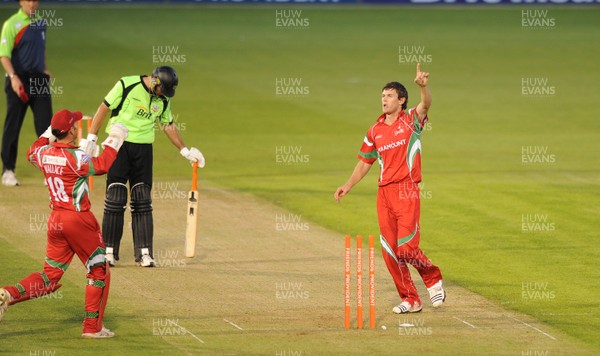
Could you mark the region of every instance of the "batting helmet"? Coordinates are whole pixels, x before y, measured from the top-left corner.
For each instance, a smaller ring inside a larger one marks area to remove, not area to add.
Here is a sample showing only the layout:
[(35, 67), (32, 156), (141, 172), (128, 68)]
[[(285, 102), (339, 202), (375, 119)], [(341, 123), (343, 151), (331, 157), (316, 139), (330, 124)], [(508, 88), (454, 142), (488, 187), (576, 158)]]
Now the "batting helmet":
[(178, 76), (176, 72), (172, 67), (168, 66), (161, 66), (154, 69), (153, 73), (153, 77), (157, 80), (157, 84), (161, 89), (164, 95), (168, 97), (173, 97), (178, 84)]

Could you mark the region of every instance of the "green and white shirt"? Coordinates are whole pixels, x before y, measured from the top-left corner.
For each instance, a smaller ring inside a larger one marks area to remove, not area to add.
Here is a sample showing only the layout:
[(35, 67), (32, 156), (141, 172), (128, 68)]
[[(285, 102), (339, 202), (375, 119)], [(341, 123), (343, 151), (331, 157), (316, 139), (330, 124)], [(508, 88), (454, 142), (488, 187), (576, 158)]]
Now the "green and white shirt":
[(173, 122), (173, 116), (171, 110), (170, 98), (154, 96), (150, 94), (149, 89), (143, 82), (144, 76), (128, 76), (120, 79), (106, 96), (104, 102), (112, 111), (110, 120), (105, 132), (109, 133), (110, 125), (121, 122), (128, 128), (129, 132), (127, 142), (142, 144), (150, 144), (154, 142), (155, 137), (154, 128), (155, 122), (162, 124), (169, 124)]

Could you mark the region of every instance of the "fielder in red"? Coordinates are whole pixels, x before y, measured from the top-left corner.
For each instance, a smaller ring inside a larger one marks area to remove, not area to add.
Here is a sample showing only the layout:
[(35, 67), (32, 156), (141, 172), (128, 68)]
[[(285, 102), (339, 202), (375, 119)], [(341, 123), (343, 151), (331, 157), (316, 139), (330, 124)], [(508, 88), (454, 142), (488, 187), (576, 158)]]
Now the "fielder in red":
[(103, 326), (103, 317), (109, 292), (110, 272), (105, 257), (105, 249), (99, 225), (90, 208), (88, 181), (88, 176), (105, 174), (115, 160), (117, 153), (128, 133), (127, 128), (122, 124), (113, 125), (108, 137), (102, 144), (104, 151), (99, 157), (93, 158), (87, 155), (74, 144), (78, 129), (76, 124), (82, 117), (82, 113), (62, 110), (53, 115), (51, 125), (30, 148), (27, 153), (29, 161), (44, 173), (50, 194), (50, 206), (52, 210), (48, 223), (46, 256), (43, 271), (31, 274), (13, 286), (0, 287), (0, 321), (9, 305), (50, 294), (62, 286), (58, 283), (76, 254), (87, 269), (88, 281), (85, 292), (85, 310), (82, 338), (112, 338), (115, 334)]
[(445, 300), (446, 295), (442, 285), (442, 276), (439, 268), (430, 261), (419, 247), (420, 235), (419, 221), (420, 215), (420, 192), (418, 184), (421, 180), (421, 134), (428, 119), (427, 114), (432, 102), (432, 98), (428, 85), (429, 73), (420, 71), (420, 64), (417, 64), (417, 72), (415, 82), (421, 89), (420, 102), (417, 107), (407, 110), (408, 94), (404, 86), (396, 81), (385, 85), (382, 91), (382, 105), (383, 113), (369, 129), (365, 138), (358, 156), (359, 160), (349, 180), (335, 191), (334, 197), (339, 202), (368, 172), (376, 160), (380, 163), (379, 185), (377, 201), (377, 208), (383, 257), (401, 299), (401, 303), (393, 308), (393, 313), (402, 314), (422, 311), (422, 304), (410, 274), (407, 264), (411, 264), (419, 273), (428, 289), (433, 307), (440, 307)]

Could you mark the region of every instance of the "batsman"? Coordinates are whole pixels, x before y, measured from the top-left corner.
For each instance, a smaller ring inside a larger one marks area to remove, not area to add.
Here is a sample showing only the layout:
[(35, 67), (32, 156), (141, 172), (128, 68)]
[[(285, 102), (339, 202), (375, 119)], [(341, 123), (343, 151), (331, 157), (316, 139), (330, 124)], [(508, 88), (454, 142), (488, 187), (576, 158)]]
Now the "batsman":
[(397, 82), (390, 82), (383, 87), (381, 95), (382, 114), (368, 130), (358, 156), (359, 160), (349, 180), (335, 191), (334, 197), (338, 202), (367, 174), (375, 161), (379, 161), (380, 169), (377, 208), (383, 257), (402, 302), (392, 309), (393, 313), (402, 314), (422, 311), (422, 304), (414, 284), (407, 263), (416, 268), (426, 285), (433, 307), (440, 307), (447, 297), (442, 286), (442, 276), (439, 268), (430, 261), (419, 247), (420, 237), (420, 189), (418, 185), (421, 181), (421, 135), (427, 121), (432, 98), (428, 85), (429, 73), (420, 71), (420, 64), (417, 64), (415, 83), (420, 87), (420, 103), (414, 108), (407, 110), (408, 93), (405, 87)]
[(170, 66), (161, 66), (154, 69), (152, 75), (138, 75), (122, 77), (114, 86), (106, 96), (95, 114), (83, 149), (90, 155), (96, 150), (97, 133), (110, 115), (109, 126), (121, 122), (129, 128), (129, 135), (107, 175), (105, 204), (102, 230), (106, 246), (106, 259), (112, 267), (119, 258), (119, 248), (123, 232), (124, 216), (129, 194), (132, 219), (132, 226), (135, 260), (138, 266), (147, 267), (156, 267), (153, 255), (153, 211), (151, 198), (153, 161), (153, 143), (155, 139), (155, 123), (159, 124), (168, 138), (180, 151), (181, 155), (192, 163), (197, 162), (199, 167), (204, 167), (205, 160), (201, 152), (195, 148), (188, 149), (181, 137), (171, 110), (171, 100), (175, 94), (179, 81), (176, 71)]

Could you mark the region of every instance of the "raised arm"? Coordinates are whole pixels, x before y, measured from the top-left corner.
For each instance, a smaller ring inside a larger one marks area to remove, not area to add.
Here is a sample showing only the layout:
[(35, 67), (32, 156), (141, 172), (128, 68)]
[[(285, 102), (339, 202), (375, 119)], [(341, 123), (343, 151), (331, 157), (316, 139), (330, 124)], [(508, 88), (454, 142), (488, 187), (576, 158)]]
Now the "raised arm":
[(96, 136), (103, 125), (110, 112), (110, 108), (106, 104), (105, 102), (102, 102), (98, 108), (92, 120), (88, 134), (90, 133)]
[(420, 102), (417, 106), (416, 110), (419, 117), (421, 119), (425, 118), (431, 105), (432, 101), (432, 96), (428, 86), (429, 72), (422, 72), (420, 69), (420, 64), (417, 64), (415, 83), (420, 87)]
[(373, 164), (369, 164), (361, 160), (359, 160), (351, 176), (348, 180), (344, 185), (339, 187), (334, 194), (334, 197), (338, 203), (343, 196), (349, 193), (352, 188), (366, 176)]
[(88, 134), (86, 139), (82, 139), (79, 143), (81, 149), (87, 154), (92, 157), (97, 156), (98, 149), (98, 145), (96, 143), (98, 138), (97, 135), (100, 129), (103, 125), (110, 112), (110, 108), (103, 101), (98, 108), (93, 118), (89, 129)]

